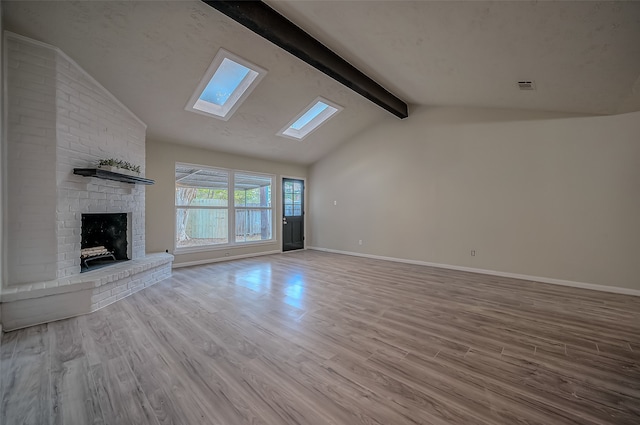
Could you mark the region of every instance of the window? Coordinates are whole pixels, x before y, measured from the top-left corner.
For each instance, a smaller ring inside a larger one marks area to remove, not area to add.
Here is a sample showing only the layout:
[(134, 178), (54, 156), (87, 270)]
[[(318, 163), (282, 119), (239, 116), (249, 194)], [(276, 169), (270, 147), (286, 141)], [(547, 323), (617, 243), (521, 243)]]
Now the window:
[[(178, 163), (175, 170), (176, 186), (176, 250), (196, 250), (209, 247), (256, 243), (273, 240), (273, 213), (272, 192), (274, 176)], [(229, 194), (234, 194), (231, 202)]]
[(224, 120), (228, 120), (235, 111), (257, 85), (266, 74), (265, 70), (223, 49), (220, 49), (188, 103), (185, 109)]
[(284, 211), (284, 216), (290, 217), (301, 216), (303, 212), (302, 207), (303, 185), (301, 181), (285, 181), (283, 187)]
[(318, 97), (281, 130), (277, 134), (284, 137), (293, 138), (299, 140), (303, 139), (331, 117), (343, 109), (343, 108), (323, 98)]
[(234, 178), (235, 230), (235, 242), (241, 242), (272, 240), (272, 217), (271, 198), (272, 178), (269, 176), (260, 176), (242, 173), (235, 173)]

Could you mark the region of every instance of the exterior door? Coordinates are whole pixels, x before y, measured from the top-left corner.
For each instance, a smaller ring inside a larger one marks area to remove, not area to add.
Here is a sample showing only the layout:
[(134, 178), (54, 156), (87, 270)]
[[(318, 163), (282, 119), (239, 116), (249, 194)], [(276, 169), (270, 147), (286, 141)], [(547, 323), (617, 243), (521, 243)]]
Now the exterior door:
[(282, 182), (283, 204), (283, 224), (282, 228), (283, 242), (283, 251), (295, 250), (304, 248), (304, 181), (295, 179), (283, 178)]

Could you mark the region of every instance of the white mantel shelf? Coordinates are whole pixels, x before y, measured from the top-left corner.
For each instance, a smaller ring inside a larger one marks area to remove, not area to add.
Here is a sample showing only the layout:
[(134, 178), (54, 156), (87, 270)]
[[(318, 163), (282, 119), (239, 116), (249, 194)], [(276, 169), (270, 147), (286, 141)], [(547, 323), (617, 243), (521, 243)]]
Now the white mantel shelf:
[(153, 185), (155, 181), (147, 178), (119, 173), (98, 168), (74, 168), (74, 174), (88, 177), (92, 177), (134, 184)]

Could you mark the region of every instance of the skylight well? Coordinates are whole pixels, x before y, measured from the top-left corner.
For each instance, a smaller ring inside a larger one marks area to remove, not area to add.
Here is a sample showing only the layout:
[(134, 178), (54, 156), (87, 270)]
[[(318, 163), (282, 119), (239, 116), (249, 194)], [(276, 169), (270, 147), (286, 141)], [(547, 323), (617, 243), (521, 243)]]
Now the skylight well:
[(220, 49), (188, 103), (185, 109), (194, 112), (222, 119), (227, 121), (235, 111), (257, 85), (266, 74), (265, 70), (223, 49)]
[(331, 117), (343, 109), (343, 108), (321, 97), (318, 97), (280, 131), (277, 134), (284, 137), (292, 138), (298, 140), (302, 140)]

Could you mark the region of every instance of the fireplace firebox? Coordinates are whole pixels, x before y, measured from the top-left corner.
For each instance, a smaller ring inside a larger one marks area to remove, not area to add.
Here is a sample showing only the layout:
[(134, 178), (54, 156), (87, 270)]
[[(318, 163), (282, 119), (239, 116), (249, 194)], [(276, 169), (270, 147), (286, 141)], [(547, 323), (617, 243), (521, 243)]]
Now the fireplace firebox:
[(99, 214), (82, 214), (81, 257), (81, 272), (85, 272), (91, 270), (104, 267), (121, 261), (125, 261), (129, 260), (128, 255), (127, 226), (128, 218), (126, 213), (103, 213)]

